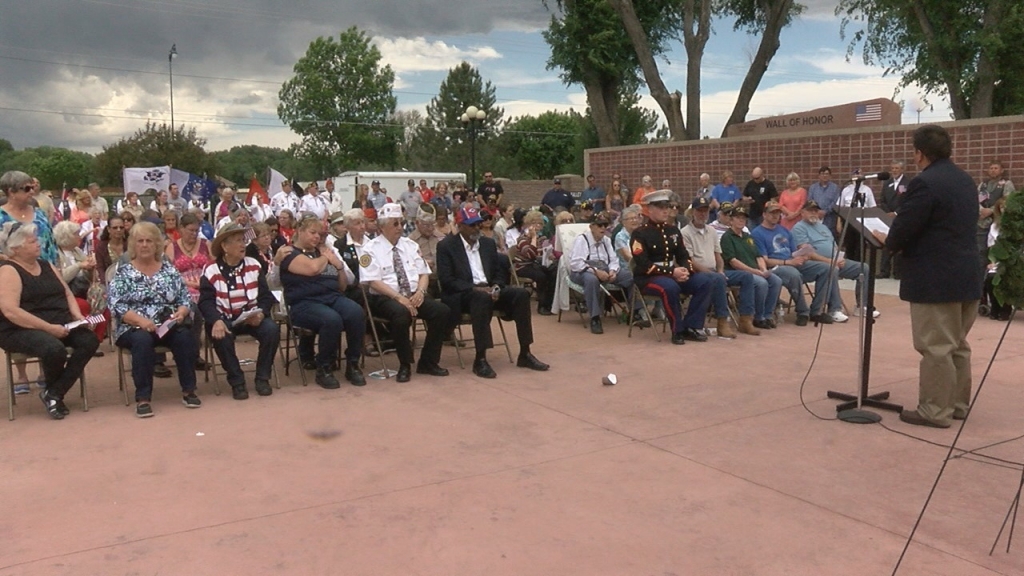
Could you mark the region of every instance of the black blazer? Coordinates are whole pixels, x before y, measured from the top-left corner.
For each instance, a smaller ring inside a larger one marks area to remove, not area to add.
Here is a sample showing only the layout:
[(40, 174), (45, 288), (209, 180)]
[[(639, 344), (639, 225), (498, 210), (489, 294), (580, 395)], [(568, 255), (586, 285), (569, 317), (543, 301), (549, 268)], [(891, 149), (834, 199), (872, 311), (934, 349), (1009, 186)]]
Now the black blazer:
[[(461, 305), (462, 297), (474, 288), (472, 274), (467, 253), (460, 234), (456, 233), (447, 236), (438, 243), (436, 258), (437, 273), (441, 286), (441, 300), (456, 313), (461, 313)], [(482, 265), (489, 285), (497, 285), (503, 287), (508, 284), (510, 273), (508, 258), (498, 253), (496, 243), (491, 239), (481, 236), (479, 240)]]
[(886, 246), (890, 251), (903, 253), (902, 263), (900, 297), (906, 301), (920, 303), (939, 303), (962, 302), (980, 299), (982, 290), (980, 258), (976, 239), (979, 210), (976, 187), (972, 178), (948, 159), (934, 161), (910, 182), (900, 201), (900, 207), (886, 241)]
[[(895, 180), (889, 180), (883, 186), (879, 203), (879, 207), (886, 212), (897, 212), (901, 195), (899, 194)], [(903, 175), (899, 183), (906, 186), (907, 176)]]

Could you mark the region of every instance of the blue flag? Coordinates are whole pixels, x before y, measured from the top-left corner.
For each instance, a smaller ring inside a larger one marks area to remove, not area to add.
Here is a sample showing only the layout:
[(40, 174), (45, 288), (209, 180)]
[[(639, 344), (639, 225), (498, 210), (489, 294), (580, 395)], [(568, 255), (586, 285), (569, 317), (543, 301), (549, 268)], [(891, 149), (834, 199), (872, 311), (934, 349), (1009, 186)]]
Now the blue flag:
[(182, 197), (186, 199), (198, 202), (208, 202), (210, 198), (216, 194), (217, 186), (216, 182), (194, 174), (189, 173), (189, 179), (187, 184), (181, 188)]

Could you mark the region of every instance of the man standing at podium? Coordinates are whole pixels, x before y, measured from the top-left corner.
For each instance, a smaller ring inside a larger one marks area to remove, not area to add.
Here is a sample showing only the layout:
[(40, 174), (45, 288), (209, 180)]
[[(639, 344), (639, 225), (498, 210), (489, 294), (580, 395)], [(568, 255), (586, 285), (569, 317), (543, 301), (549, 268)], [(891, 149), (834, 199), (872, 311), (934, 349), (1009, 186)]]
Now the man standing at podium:
[(916, 410), (903, 410), (899, 419), (910, 424), (946, 428), (956, 419), (965, 419), (969, 408), (971, 385), (971, 351), (966, 338), (975, 320), (982, 289), (976, 272), (980, 265), (978, 252), (974, 238), (979, 212), (976, 190), (972, 178), (951, 161), (951, 140), (947, 130), (935, 125), (927, 125), (916, 130), (913, 137), (914, 159), (921, 172), (910, 182), (900, 202), (900, 209), (887, 236), (874, 233), (892, 253), (903, 253), (900, 298), (910, 303), (914, 347), (922, 356), (919, 372), (919, 403)]

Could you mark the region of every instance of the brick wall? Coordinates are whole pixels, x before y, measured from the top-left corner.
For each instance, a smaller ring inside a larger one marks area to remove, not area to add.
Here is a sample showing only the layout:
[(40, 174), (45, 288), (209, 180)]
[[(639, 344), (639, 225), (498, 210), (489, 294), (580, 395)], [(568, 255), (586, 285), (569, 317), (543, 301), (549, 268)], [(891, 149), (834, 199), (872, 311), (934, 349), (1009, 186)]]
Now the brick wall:
[[(505, 199), (520, 207), (528, 207), (538, 205), (544, 194), (554, 186), (552, 180), (511, 180), (501, 179)], [(586, 187), (585, 178), (579, 175), (560, 175), (563, 187), (570, 192), (578, 194)]]
[[(761, 166), (780, 189), (784, 187), (786, 175), (793, 170), (799, 174), (805, 187), (817, 179), (817, 171), (823, 165), (830, 166), (835, 181), (845, 180), (855, 167), (866, 173), (887, 170), (894, 159), (905, 160), (910, 175), (916, 172), (913, 160), (912, 135), (918, 124), (893, 128), (855, 129), (781, 136), (756, 136), (586, 150), (585, 155), (585, 172), (595, 174), (603, 186), (607, 186), (612, 173), (619, 172), (632, 191), (639, 187), (642, 176), (649, 173), (657, 184), (667, 177), (686, 201), (692, 199), (698, 184), (699, 173), (706, 172), (711, 175), (713, 184), (719, 182), (723, 170), (732, 170), (741, 189), (748, 180), (752, 167)], [(1024, 115), (943, 123), (953, 138), (953, 160), (980, 182), (991, 159), (999, 159), (1019, 189), (1024, 182)], [(877, 194), (881, 187), (877, 182), (872, 184)]]

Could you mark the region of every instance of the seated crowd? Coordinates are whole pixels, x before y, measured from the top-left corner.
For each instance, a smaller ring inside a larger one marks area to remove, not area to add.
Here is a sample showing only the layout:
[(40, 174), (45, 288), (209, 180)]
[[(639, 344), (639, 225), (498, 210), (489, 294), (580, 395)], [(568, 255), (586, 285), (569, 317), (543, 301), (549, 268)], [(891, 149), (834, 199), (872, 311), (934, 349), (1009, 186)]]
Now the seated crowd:
[[(285, 182), (285, 197), (246, 205), (228, 188), (220, 193), (220, 202), (212, 207), (181, 197), (177, 189), (155, 192), (156, 199), (145, 209), (137, 191), (128, 191), (112, 215), (97, 186), (69, 195), (56, 207), (30, 175), (12, 170), (0, 176), (0, 273), (9, 288), (0, 295), (0, 349), (40, 360), (39, 395), (49, 416), (62, 420), (69, 412), (63, 401), (108, 332), (112, 343), (128, 355), (138, 418), (152, 417), (154, 378), (177, 375), (184, 407), (200, 408), (196, 371), (210, 368), (201, 356), (204, 339), (223, 369), (235, 400), (247, 400), (249, 389), (235, 343), (240, 336), (252, 337), (259, 344), (252, 385), (258, 396), (270, 396), (274, 362), (282, 335), (274, 310), (286, 311), (289, 329), (296, 331), (298, 363), (315, 372), (316, 383), (326, 389), (339, 389), (338, 369), (353, 386), (366, 385), (360, 362), (365, 350), (382, 347), (366, 335), (379, 319), (398, 358), (397, 382), (410, 381), (415, 352), (411, 330), (421, 320), (427, 333), (414, 372), (443, 378), (449, 372), (440, 365), (442, 346), (459, 324), (471, 324), (476, 351), (473, 373), (486, 379), (497, 376), (485, 357), (491, 342), (492, 313), (515, 323), (520, 349), (517, 366), (540, 371), (549, 369), (529, 350), (533, 340), (529, 291), (512, 284), (512, 268), (495, 232), (495, 215), (469, 201), (452, 201), (442, 188), (432, 201), (403, 198), (412, 215), (388, 198), (376, 206), (377, 185), (348, 211), (331, 211), (333, 196), (312, 185), (297, 203)], [(24, 361), (19, 360), (15, 394), (31, 390)], [(451, 206), (458, 206), (454, 225), (447, 220)], [(461, 198), (472, 198), (472, 191), (458, 190)], [(164, 363), (168, 354), (173, 358), (173, 370)]]
[[(162, 351), (170, 351), (186, 408), (199, 408), (195, 371), (210, 368), (201, 356), (204, 340), (223, 368), (235, 400), (248, 399), (249, 387), (235, 345), (239, 337), (253, 337), (259, 344), (252, 387), (259, 396), (270, 396), (274, 361), (282, 336), (274, 312), (283, 312), (296, 339), (298, 361), (322, 388), (339, 389), (338, 371), (354, 386), (366, 385), (360, 360), (393, 349), (398, 359), (397, 382), (408, 382), (414, 374), (445, 377), (440, 354), (458, 326), (471, 325), (475, 352), (472, 372), (482, 378), (497, 376), (485, 354), (492, 346), (492, 314), (515, 323), (519, 352), (517, 366), (542, 371), (549, 367), (533, 355), (532, 297), (537, 299), (537, 315), (547, 316), (571, 306), (559, 293), (566, 285), (577, 292), (592, 334), (604, 334), (603, 320), (617, 298), (626, 303), (623, 316), (643, 327), (658, 319), (669, 325), (673, 344), (760, 335), (779, 326), (783, 287), (800, 326), (848, 321), (837, 280), (857, 280), (854, 314), (866, 314), (860, 289), (870, 270), (840, 243), (842, 223), (834, 211), (855, 196), (852, 185), (840, 192), (824, 166), (816, 183), (804, 190), (798, 175), (791, 172), (781, 193), (758, 167), (742, 192), (727, 170), (716, 186), (705, 173), (691, 202), (646, 175), (634, 193), (616, 174), (607, 193), (590, 175), (579, 202), (557, 179), (535, 208), (514, 206), (489, 172), (476, 192), (460, 183), (440, 183), (433, 189), (413, 179), (395, 200), (377, 182), (359, 187), (353, 204), (345, 206), (329, 180), (325, 191), (312, 182), (300, 196), (287, 181), (272, 198), (241, 198), (225, 187), (215, 205), (184, 198), (173, 184), (145, 207), (138, 191), (129, 190), (111, 213), (97, 186), (70, 191), (56, 206), (28, 174), (12, 171), (0, 176), (4, 204), (0, 208), (0, 276), (13, 288), (0, 295), (0, 348), (40, 357), (42, 400), (50, 417), (61, 418), (68, 413), (63, 399), (108, 332), (114, 345), (130, 353), (137, 416), (152, 416), (153, 378), (173, 376)], [(25, 365), (18, 364), (17, 394), (30, 391)], [(415, 330), (424, 330), (417, 359)], [(809, 304), (804, 287), (814, 285)]]

